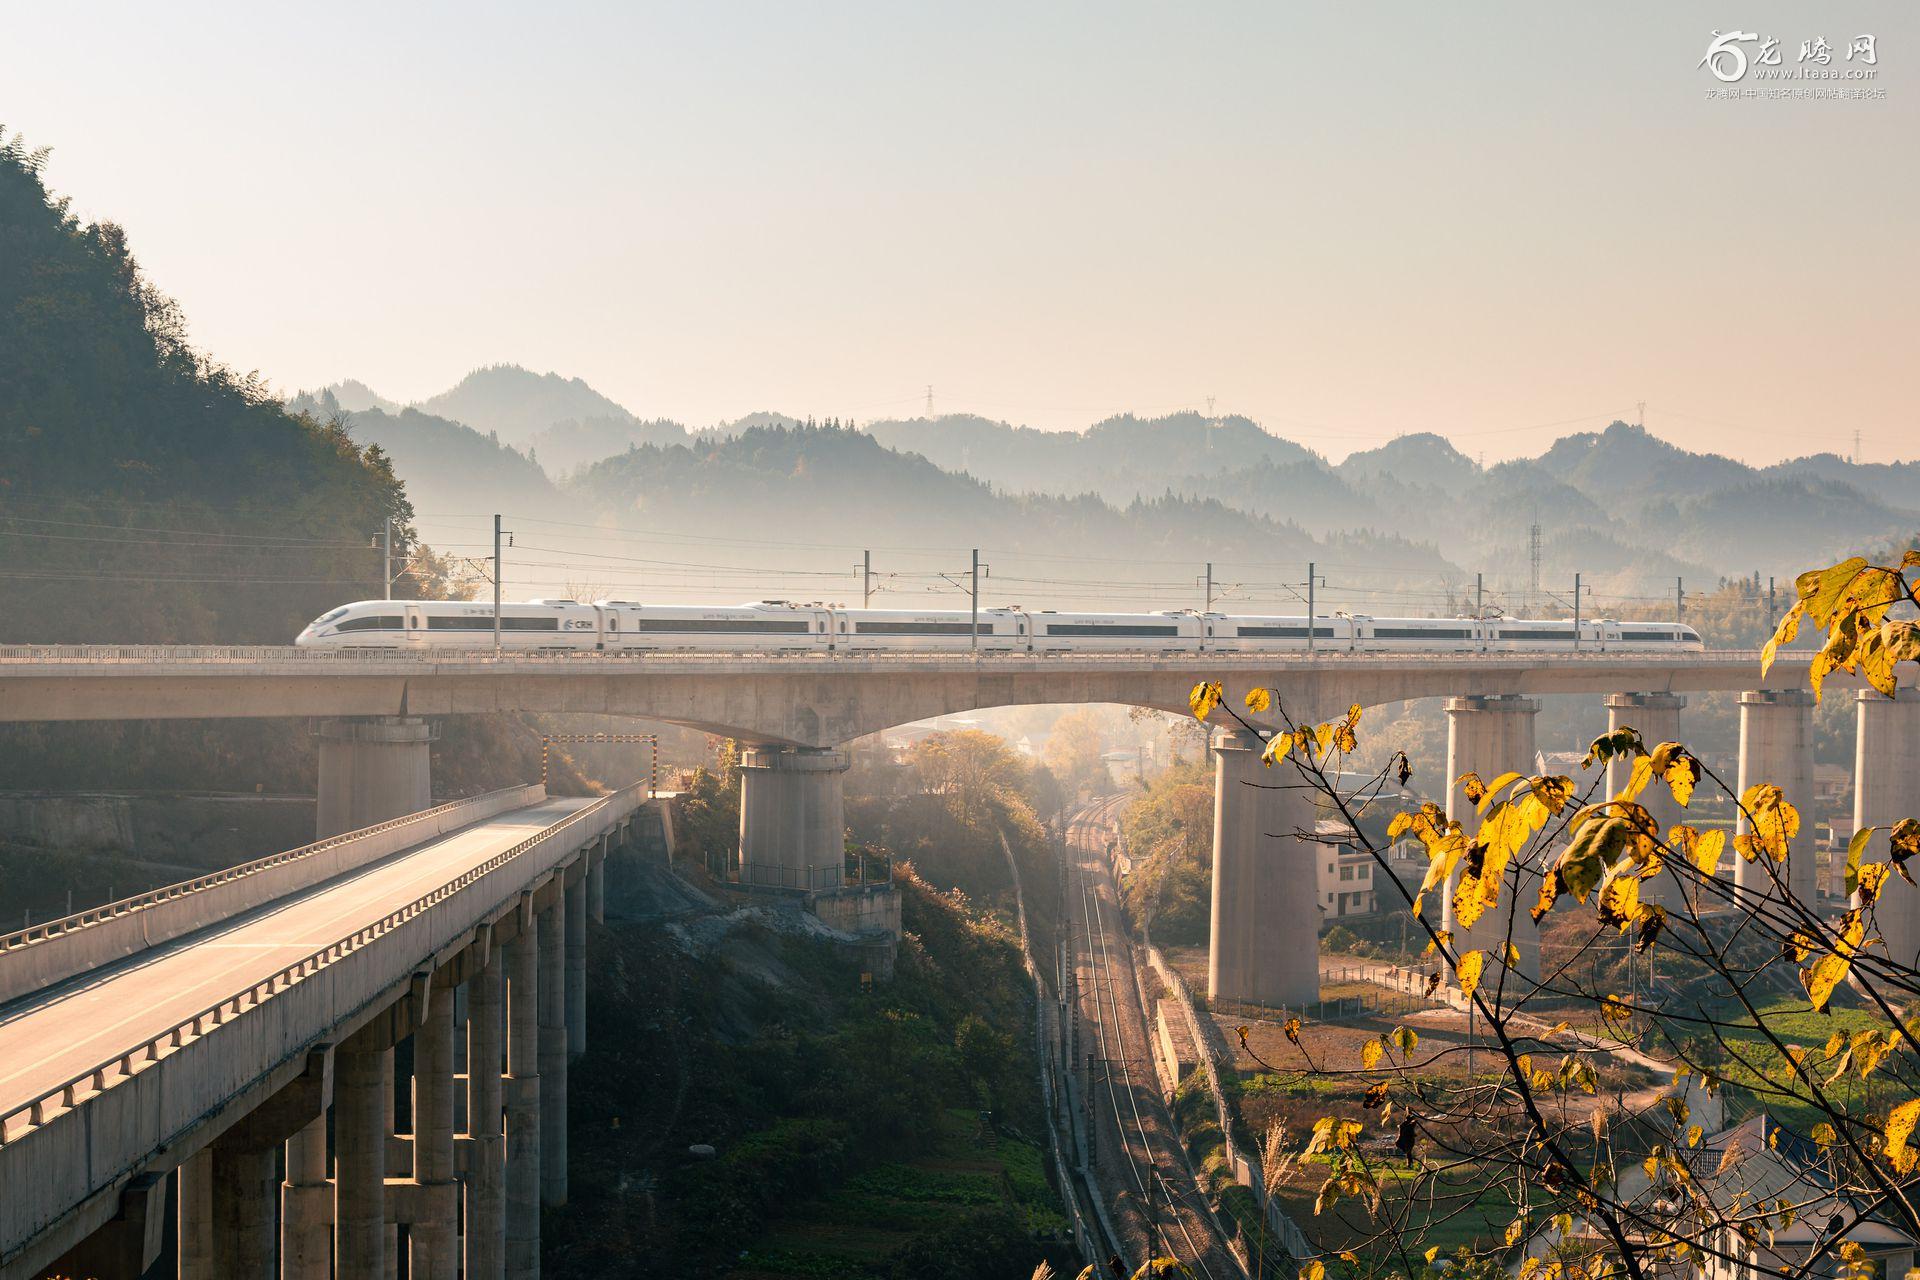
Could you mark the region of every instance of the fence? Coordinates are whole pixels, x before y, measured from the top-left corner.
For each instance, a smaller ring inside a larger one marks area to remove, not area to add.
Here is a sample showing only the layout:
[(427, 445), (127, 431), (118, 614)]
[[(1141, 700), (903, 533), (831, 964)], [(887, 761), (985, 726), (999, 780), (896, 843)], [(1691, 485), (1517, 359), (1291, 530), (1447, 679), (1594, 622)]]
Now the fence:
[(1232, 1074), (1237, 1074), (1210, 1020), (1202, 1020), (1194, 998), (1184, 979), (1169, 965), (1157, 947), (1148, 940), (1144, 948), (1151, 967), (1176, 998), (1206, 1069), (1207, 1082), (1225, 1147), (1226, 1159), (1236, 1182), (1248, 1188), (1261, 1208), (1268, 1228), (1294, 1262), (1303, 1262), (1315, 1256), (1315, 1251), (1295, 1223), (1267, 1193), (1257, 1149), (1250, 1160), (1236, 1141), (1234, 1119), (1221, 1082)]
[(0, 1002), (180, 936), (220, 919), (314, 884), (450, 830), (544, 799), (544, 789), (538, 785), (511, 787), (404, 816), (0, 936)]

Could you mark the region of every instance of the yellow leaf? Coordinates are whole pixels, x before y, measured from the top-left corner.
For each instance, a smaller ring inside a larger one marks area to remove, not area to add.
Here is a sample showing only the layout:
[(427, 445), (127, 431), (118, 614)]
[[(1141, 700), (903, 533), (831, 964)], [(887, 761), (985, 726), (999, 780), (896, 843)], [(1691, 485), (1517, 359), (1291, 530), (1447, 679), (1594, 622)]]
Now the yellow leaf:
[(1911, 1172), (1916, 1162), (1916, 1152), (1909, 1144), (1916, 1125), (1920, 1120), (1920, 1097), (1902, 1103), (1889, 1114), (1885, 1132), (1887, 1156), (1897, 1170), (1903, 1174)]
[(1262, 764), (1269, 767), (1275, 762), (1284, 759), (1293, 748), (1295, 740), (1293, 734), (1282, 732), (1276, 734), (1268, 740), (1262, 754)]
[(1633, 924), (1638, 908), (1639, 878), (1630, 874), (1619, 874), (1609, 881), (1601, 892), (1597, 904), (1597, 914), (1602, 923), (1611, 925), (1623, 932)]
[(1519, 949), (1511, 940), (1505, 944), (1505, 961), (1508, 967), (1518, 969), (1521, 959)]
[(1761, 661), (1761, 671), (1763, 678), (1773, 664), (1778, 646), (1791, 643), (1797, 637), (1804, 610), (1803, 604), (1796, 603), (1783, 617), (1777, 626), (1774, 634), (1763, 647)]
[(1439, 1253), (1439, 1246), (1435, 1245), (1430, 1247), (1425, 1251), (1424, 1258), (1428, 1265), (1433, 1265), (1437, 1258)]
[(1510, 1247), (1517, 1243), (1525, 1232), (1525, 1219), (1516, 1217), (1508, 1226), (1505, 1231), (1505, 1244)]
[(1457, 966), (1457, 973), (1460, 990), (1463, 998), (1471, 997), (1479, 982), (1485, 959), (1483, 951), (1475, 950), (1462, 956)]
[(1189, 701), (1190, 707), (1196, 719), (1205, 720), (1219, 704), (1224, 694), (1222, 683), (1216, 681), (1197, 683), (1190, 692)]
[(1654, 770), (1651, 756), (1642, 756), (1635, 760), (1628, 780), (1623, 790), (1618, 798), (1625, 800), (1634, 800), (1654, 777)]
[(1722, 830), (1714, 829), (1700, 833), (1692, 855), (1694, 866), (1705, 876), (1713, 876), (1717, 874), (1726, 841), (1726, 833)]
[(1378, 1038), (1367, 1040), (1363, 1045), (1361, 1053), (1362, 1066), (1364, 1070), (1373, 1070), (1383, 1056), (1384, 1048)]
[(1402, 1057), (1410, 1056), (1419, 1041), (1418, 1034), (1411, 1028), (1400, 1026), (1394, 1029), (1390, 1037), (1395, 1048), (1401, 1053)]
[(1490, 784), (1486, 784), (1479, 799), (1475, 802), (1480, 812), (1484, 813), (1487, 806), (1498, 793), (1511, 784), (1522, 779), (1524, 775), (1514, 770), (1498, 775)]
[(1317, 1259), (1302, 1263), (1298, 1270), (1299, 1280), (1325, 1280), (1326, 1273), (1324, 1263)]
[(1461, 788), (1464, 798), (1471, 804), (1477, 805), (1487, 792), (1487, 788), (1477, 773), (1470, 771), (1461, 775), (1456, 781)]
[(1859, 869), (1857, 888), (1860, 901), (1867, 903), (1877, 902), (1892, 871), (1891, 865), (1886, 863), (1873, 863)]
[(1697, 1147), (1703, 1136), (1704, 1132), (1701, 1125), (1696, 1124), (1689, 1127), (1687, 1134), (1687, 1146), (1692, 1147)]
[(1254, 688), (1245, 695), (1244, 702), (1248, 710), (1255, 713), (1262, 713), (1268, 711), (1272, 705), (1272, 697), (1270, 691), (1264, 688)]
[(1796, 577), (1796, 589), (1808, 620), (1818, 627), (1826, 627), (1833, 619), (1838, 608), (1861, 573), (1869, 565), (1865, 558), (1856, 556), (1824, 569), (1808, 571)]
[(1828, 954), (1815, 961), (1813, 965), (1801, 971), (1802, 983), (1816, 1012), (1825, 1010), (1835, 988), (1845, 977), (1850, 967), (1850, 958), (1840, 954)]

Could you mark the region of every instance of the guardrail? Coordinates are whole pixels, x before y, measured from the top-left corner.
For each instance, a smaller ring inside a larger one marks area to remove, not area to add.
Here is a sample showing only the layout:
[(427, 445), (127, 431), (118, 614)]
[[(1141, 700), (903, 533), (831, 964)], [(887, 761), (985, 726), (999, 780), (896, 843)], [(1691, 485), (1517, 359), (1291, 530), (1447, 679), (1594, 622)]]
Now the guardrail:
[[(177, 937), (210, 923), (212, 916), (233, 914), (353, 869), (447, 830), (545, 799), (543, 786), (514, 786), (452, 802), (18, 930), (0, 937), (0, 1004), (105, 963)], [(364, 859), (343, 856), (364, 849)]]
[[(877, 662), (910, 666), (1065, 661), (1121, 666), (1148, 661), (1175, 661), (1186, 666), (1198, 659), (1241, 665), (1395, 664), (1414, 659), (1441, 659), (1599, 664), (1644, 658), (1653, 668), (1758, 664), (1760, 650), (1714, 650), (1668, 653), (1643, 650), (1570, 649), (1510, 650), (1370, 650), (1260, 651), (1193, 650), (1065, 651), (965, 650), (943, 651), (723, 651), (662, 649), (627, 652), (571, 651), (506, 651), (497, 655), (488, 649), (411, 647), (390, 649), (330, 650), (282, 646), (119, 646), (0, 645), (0, 666), (41, 664), (132, 665), (167, 662), (213, 665), (242, 665), (273, 661), (313, 667), (362, 666), (398, 662), (489, 666), (537, 664), (557, 665), (661, 663), (731, 666), (745, 660), (785, 665), (812, 662)], [(1814, 650), (1781, 651), (1781, 662), (1807, 661)]]
[(64, 1112), (81, 1106), (199, 1037), (288, 990), (501, 867), (573, 828), (605, 816), (610, 806), (619, 810), (614, 820), (637, 807), (637, 788), (625, 788), (561, 820), (334, 942), (325, 945), (145, 1039), (0, 1114), (0, 1148), (14, 1142)]

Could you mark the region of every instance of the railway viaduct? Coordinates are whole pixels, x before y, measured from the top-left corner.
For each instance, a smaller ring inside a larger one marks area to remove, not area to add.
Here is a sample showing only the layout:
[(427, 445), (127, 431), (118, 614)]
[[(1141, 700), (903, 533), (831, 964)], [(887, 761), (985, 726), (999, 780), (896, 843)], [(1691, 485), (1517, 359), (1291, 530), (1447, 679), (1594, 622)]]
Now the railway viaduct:
[[(1222, 679), (1231, 697), (1264, 686), (1296, 722), (1413, 698), (1448, 697), (1448, 776), (1533, 768), (1535, 694), (1605, 694), (1610, 719), (1656, 740), (1679, 737), (1687, 693), (1739, 691), (1741, 781), (1774, 780), (1799, 804), (1811, 801), (1811, 711), (1803, 658), (1785, 657), (1764, 680), (1755, 653), (876, 655), (518, 655), (329, 653), (283, 648), (0, 648), (0, 722), (310, 716), (318, 726), (320, 845), (0, 940), (0, 1278), (36, 1276), (54, 1268), (133, 1276), (157, 1248), (166, 1179), (177, 1184), (182, 1276), (361, 1277), (396, 1275), (395, 1232), (404, 1226), (410, 1276), (537, 1276), (539, 1205), (565, 1202), (565, 1065), (584, 1041), (584, 928), (603, 898), (601, 863), (645, 798), (628, 791), (595, 802), (547, 801), (537, 787), (430, 808), (430, 717), (510, 711), (601, 713), (662, 720), (744, 740), (740, 846), (743, 879), (798, 888), (831, 888), (841, 876), (843, 747), (859, 736), (937, 715), (1012, 704), (1121, 703), (1185, 713), (1196, 680)], [(1316, 928), (1284, 927), (1316, 913), (1311, 811), (1302, 792), (1262, 785), (1258, 737), (1227, 731), (1218, 736), (1211, 995), (1278, 1006), (1317, 998)], [(1920, 812), (1920, 692), (1859, 698), (1856, 816), (1865, 825)], [(413, 1039), (413, 1136), (393, 1135), (392, 1046)], [(1887, 942), (1909, 958), (1920, 946), (1920, 894), (1882, 906)], [(1538, 971), (1538, 940), (1521, 935), (1521, 968)], [(1797, 858), (1790, 870), (1811, 896), (1812, 859)], [(1471, 823), (1473, 808), (1450, 790), (1448, 811)]]

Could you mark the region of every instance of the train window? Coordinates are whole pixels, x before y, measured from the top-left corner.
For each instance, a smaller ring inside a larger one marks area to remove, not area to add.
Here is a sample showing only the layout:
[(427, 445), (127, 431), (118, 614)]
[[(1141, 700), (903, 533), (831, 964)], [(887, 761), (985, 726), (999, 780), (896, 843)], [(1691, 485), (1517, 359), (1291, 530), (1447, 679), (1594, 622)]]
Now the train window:
[(342, 632), (380, 630), (403, 630), (403, 619), (399, 616), (379, 615), (346, 619), (338, 624), (337, 630)]
[(1406, 639), (1463, 639), (1471, 637), (1466, 629), (1423, 627), (1390, 627), (1374, 626), (1370, 633), (1373, 638)]
[(810, 629), (807, 621), (784, 619), (755, 620), (732, 619), (677, 619), (656, 617), (643, 619), (638, 629), (651, 632), (716, 633), (808, 633)]
[[(490, 615), (462, 615), (458, 616), (433, 616), (428, 619), (428, 630), (492, 631), (495, 619)], [(502, 631), (560, 631), (560, 619), (556, 617), (500, 617)]]
[(918, 635), (922, 634), (963, 635), (969, 634), (971, 624), (964, 622), (863, 622), (856, 629), (863, 634), (886, 635)]
[[(1244, 638), (1290, 638), (1303, 639), (1307, 637), (1307, 627), (1303, 624), (1274, 626), (1258, 625), (1240, 625), (1237, 635)], [(1314, 638), (1334, 638), (1334, 632), (1330, 626), (1325, 627), (1315, 625), (1312, 630)]]
[(1071, 624), (1049, 623), (1046, 634), (1056, 636), (1117, 637), (1147, 637), (1178, 636), (1178, 627), (1173, 625), (1091, 624)]

